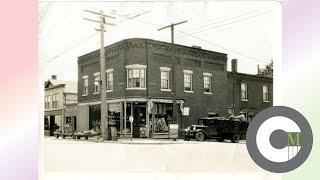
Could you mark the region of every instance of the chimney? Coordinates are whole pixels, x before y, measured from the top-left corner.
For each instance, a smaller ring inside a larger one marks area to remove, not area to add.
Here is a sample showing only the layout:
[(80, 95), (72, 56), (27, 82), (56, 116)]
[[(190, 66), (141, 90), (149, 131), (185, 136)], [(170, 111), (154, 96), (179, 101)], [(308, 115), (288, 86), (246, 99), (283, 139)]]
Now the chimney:
[(52, 75), (51, 78), (53, 80), (57, 80), (57, 75)]
[(231, 62), (231, 71), (233, 72), (237, 72), (237, 59), (232, 59)]

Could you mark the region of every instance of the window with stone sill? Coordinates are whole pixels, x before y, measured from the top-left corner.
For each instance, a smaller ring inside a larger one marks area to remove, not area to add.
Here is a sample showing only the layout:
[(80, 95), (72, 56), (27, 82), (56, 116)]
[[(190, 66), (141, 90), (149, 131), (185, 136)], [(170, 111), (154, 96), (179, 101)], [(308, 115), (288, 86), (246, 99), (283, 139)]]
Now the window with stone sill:
[(100, 73), (96, 73), (95, 75), (94, 73), (94, 94), (96, 94), (100, 93)]
[(206, 75), (205, 74), (203, 78), (204, 82), (204, 92), (207, 93), (211, 93), (211, 76)]
[(161, 89), (164, 90), (169, 90), (169, 70), (161, 70)]
[(263, 85), (263, 91), (262, 89), (263, 93), (263, 102), (269, 102), (269, 90), (268, 85)]
[(114, 90), (113, 89), (113, 70), (111, 69), (112, 70), (107, 70), (107, 76), (106, 74), (107, 82), (107, 89), (105, 90), (110, 91)]
[(247, 83), (241, 83), (241, 100), (243, 101), (247, 101), (248, 99), (248, 98)]
[(184, 91), (192, 91), (193, 90), (192, 87), (192, 73), (184, 73)]
[(130, 88), (144, 88), (146, 87), (145, 80), (146, 77), (145, 76), (146, 69), (138, 68), (130, 68), (132, 69), (128, 69), (128, 82), (127, 87)]
[(84, 77), (83, 80), (83, 93), (81, 94), (85, 95), (88, 95), (88, 77)]

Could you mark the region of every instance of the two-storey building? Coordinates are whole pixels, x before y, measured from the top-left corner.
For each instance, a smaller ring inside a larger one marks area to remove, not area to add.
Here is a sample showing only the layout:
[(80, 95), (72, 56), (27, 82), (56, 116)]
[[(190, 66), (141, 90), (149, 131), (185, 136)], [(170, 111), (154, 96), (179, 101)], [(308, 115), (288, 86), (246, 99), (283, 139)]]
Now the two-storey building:
[[(175, 44), (173, 53), (170, 43), (163, 42), (147, 39), (134, 38), (121, 41), (106, 47), (106, 56), (107, 106), (109, 118), (115, 120), (117, 128), (122, 136), (131, 135), (131, 132), (134, 137), (168, 137), (168, 127), (172, 121), (173, 98), (175, 92), (176, 102), (175, 108), (179, 110), (179, 127), (182, 129), (192, 124), (196, 124), (199, 117), (208, 116), (209, 113), (218, 113), (222, 116), (226, 116), (231, 108), (237, 111), (238, 104), (234, 102), (230, 97), (236, 87), (230, 85), (231, 79), (242, 78), (239, 73), (234, 72), (237, 76), (227, 71), (227, 54), (205, 50), (198, 47), (189, 47)], [(77, 130), (99, 129), (100, 125), (100, 57), (99, 50), (78, 57), (78, 115)], [(134, 117), (132, 132), (131, 131), (129, 119), (130, 115)], [(254, 81), (261, 81), (257, 77)], [(258, 89), (251, 89), (257, 92)], [(251, 102), (250, 97), (247, 102)], [(272, 92), (271, 88), (268, 93)], [(174, 55), (172, 59), (172, 52)]]
[(77, 101), (78, 96), (77, 95), (77, 82), (65, 81), (58, 80), (54, 74), (51, 79), (50, 79), (45, 82), (45, 98), (44, 96), (45, 102), (44, 123), (44, 127), (45, 135), (48, 135), (52, 136), (54, 131), (58, 129), (63, 130), (65, 124), (73, 126), (75, 130), (76, 123)]
[(227, 72), (228, 80), (228, 87), (229, 91), (228, 102), (230, 102), (230, 108), (228, 108), (228, 113), (232, 114), (241, 111), (245, 113), (248, 120), (250, 122), (254, 116), (262, 110), (269, 107), (273, 105), (273, 79), (269, 77), (261, 75), (257, 75), (247, 74), (237, 72), (237, 60), (233, 59), (231, 62), (231, 72)]

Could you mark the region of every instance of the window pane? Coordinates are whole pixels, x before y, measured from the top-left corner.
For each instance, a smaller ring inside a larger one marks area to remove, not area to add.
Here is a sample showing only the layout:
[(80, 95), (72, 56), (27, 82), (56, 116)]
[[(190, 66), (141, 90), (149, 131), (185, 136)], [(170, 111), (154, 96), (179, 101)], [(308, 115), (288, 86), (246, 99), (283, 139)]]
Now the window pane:
[(268, 94), (269, 96), (268, 90), (268, 86), (267, 85), (263, 85), (263, 101), (268, 101), (269, 99)]
[(161, 89), (169, 89), (169, 71), (161, 71)]
[(139, 70), (137, 69), (133, 69), (133, 78), (139, 78)]
[(241, 83), (241, 98), (246, 100), (247, 98), (247, 84), (245, 83)]
[(130, 69), (128, 71), (128, 86), (129, 88), (133, 87), (133, 71), (134, 70)]
[(107, 90), (113, 90), (113, 72), (108, 72), (107, 75)]
[(207, 92), (211, 92), (211, 80), (210, 76), (204, 76), (204, 91)]
[(140, 86), (141, 88), (145, 88), (145, 69), (140, 69), (140, 84), (141, 82)]
[(193, 75), (189, 74), (184, 74), (184, 86), (186, 91), (191, 91), (192, 89), (191, 85), (192, 87), (192, 77), (191, 76)]
[[(145, 69), (128, 69), (128, 88), (145, 88)], [(113, 80), (113, 77), (112, 78)]]

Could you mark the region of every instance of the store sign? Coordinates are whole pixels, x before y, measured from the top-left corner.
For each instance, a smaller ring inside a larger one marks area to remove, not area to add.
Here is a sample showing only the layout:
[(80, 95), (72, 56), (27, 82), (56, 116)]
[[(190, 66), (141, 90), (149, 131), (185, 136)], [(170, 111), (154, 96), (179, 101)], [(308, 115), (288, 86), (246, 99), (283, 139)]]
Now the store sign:
[(173, 139), (177, 139), (178, 137), (178, 124), (170, 124), (169, 127), (169, 138)]
[(189, 116), (189, 112), (190, 108), (188, 107), (183, 107), (183, 115), (185, 116)]

